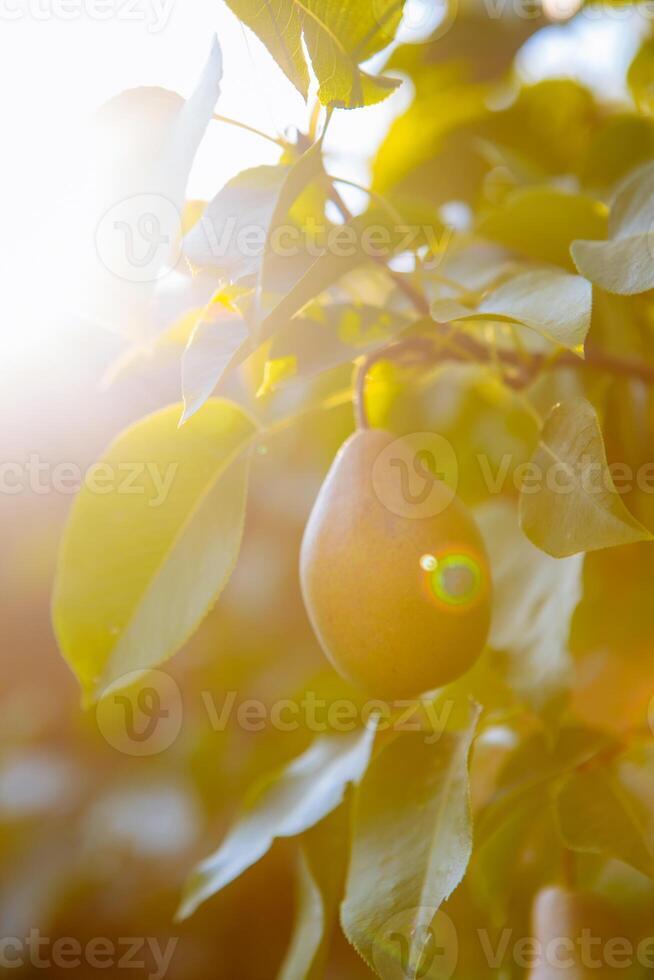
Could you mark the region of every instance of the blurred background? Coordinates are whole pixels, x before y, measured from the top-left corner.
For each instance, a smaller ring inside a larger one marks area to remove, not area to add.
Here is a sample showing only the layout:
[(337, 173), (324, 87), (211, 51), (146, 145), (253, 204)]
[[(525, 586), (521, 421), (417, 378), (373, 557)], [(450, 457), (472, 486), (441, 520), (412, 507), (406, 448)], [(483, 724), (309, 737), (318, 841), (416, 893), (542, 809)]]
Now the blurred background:
[[(192, 863), (215, 847), (253, 777), (297, 754), (308, 741), (308, 733), (247, 732), (234, 723), (216, 732), (207, 713), (206, 691), (219, 708), (228, 691), (270, 702), (308, 687), (334, 697), (342, 688), (324, 662), (304, 616), (297, 583), (297, 552), (306, 515), (335, 450), (352, 428), (351, 408), (345, 404), (279, 435), (256, 462), (243, 553), (228, 590), (191, 644), (170, 666), (183, 702), (183, 724), (174, 744), (149, 757), (132, 757), (106, 741), (92, 713), (81, 712), (77, 683), (58, 653), (50, 625), (49, 603), (58, 541), (73, 496), (29, 481), (0, 493), (0, 612), (3, 684), (0, 688), (0, 936), (25, 936), (36, 927), (49, 936), (106, 936), (181, 937), (166, 976), (186, 980), (209, 977), (265, 979), (274, 976), (290, 935), (293, 911), (292, 844), (277, 844), (265, 859), (183, 925), (172, 924), (181, 885)], [(127, 423), (180, 397), (178, 351), (127, 372), (108, 388), (100, 384), (125, 342), (77, 318), (60, 286), (76, 274), (67, 263), (67, 205), (79, 180), (89, 119), (105, 101), (125, 88), (155, 84), (189, 95), (216, 33), (226, 61), (219, 112), (276, 136), (307, 128), (308, 109), (260, 44), (218, 0), (162, 0), (161, 5), (116, 3), (107, 19), (44, 3), (4, 4), (0, 14), (0, 74), (3, 96), (0, 189), (2, 224), (1, 460), (26, 468), (32, 460), (87, 466)], [(484, 47), (484, 21), (489, 9), (465, 0), (447, 33), (437, 31), (448, 12), (430, 3), (409, 2), (400, 39), (434, 53), (432, 60), (470, 58), (481, 77), (499, 79), (512, 72), (526, 82), (557, 76), (577, 79), (602, 99), (630, 109), (624, 73), (649, 29), (648, 21), (629, 5), (576, 13), (575, 0), (548, 0), (527, 20), (506, 4), (505, 50), (493, 34), (493, 51)], [(335, 114), (327, 147), (330, 172), (359, 181), (369, 180), (370, 162), (394, 119), (409, 106), (414, 93), (410, 60), (406, 84), (379, 107)], [(277, 161), (279, 150), (257, 136), (214, 121), (203, 142), (191, 178), (190, 197), (208, 200), (232, 176), (247, 166)], [(338, 940), (329, 973), (339, 980), (370, 975), (361, 962)], [(359, 194), (346, 191), (351, 208), (362, 207)]]

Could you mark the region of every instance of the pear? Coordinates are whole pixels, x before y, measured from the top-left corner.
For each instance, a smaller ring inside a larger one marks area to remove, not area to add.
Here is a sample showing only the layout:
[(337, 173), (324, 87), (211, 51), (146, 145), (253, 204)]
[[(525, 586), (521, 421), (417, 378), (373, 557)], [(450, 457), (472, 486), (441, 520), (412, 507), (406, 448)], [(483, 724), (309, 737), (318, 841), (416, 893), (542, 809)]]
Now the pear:
[(414, 696), (452, 681), (469, 669), (484, 649), (490, 622), (490, 574), (483, 540), (469, 511), (442, 480), (433, 477), (428, 482), (429, 500), (419, 497), (417, 503), (402, 490), (400, 460), (392, 458), (399, 440), (385, 430), (365, 429), (358, 431), (343, 444), (322, 486), (305, 529), (300, 558), (300, 578), (306, 610), (324, 652), (341, 675), (370, 694), (387, 699)]
[[(537, 943), (534, 966), (529, 973), (529, 980), (604, 980), (618, 971), (624, 976), (625, 959), (622, 952), (622, 965), (618, 970), (618, 960), (612, 960), (616, 952), (611, 944), (611, 940), (626, 942), (624, 927), (615, 912), (598, 896), (567, 888), (553, 886), (542, 889), (535, 899), (532, 915), (533, 936)], [(632, 975), (628, 969), (626, 976)]]

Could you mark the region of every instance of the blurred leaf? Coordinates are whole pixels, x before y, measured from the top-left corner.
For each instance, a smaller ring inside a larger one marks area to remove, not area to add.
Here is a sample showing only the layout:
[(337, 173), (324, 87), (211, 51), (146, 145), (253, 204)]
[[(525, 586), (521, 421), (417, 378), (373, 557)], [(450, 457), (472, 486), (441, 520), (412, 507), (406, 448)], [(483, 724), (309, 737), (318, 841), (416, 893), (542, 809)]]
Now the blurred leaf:
[(654, 288), (654, 253), (652, 247), (652, 230), (654, 226), (654, 164), (650, 163), (636, 170), (620, 185), (611, 208), (608, 232), (609, 240), (600, 242), (580, 240), (574, 242), (571, 249), (573, 258), (580, 273), (604, 290), (621, 295), (634, 295)]
[(62, 652), (79, 679), (87, 701), (96, 700), (110, 684), (119, 686), (124, 675), (157, 666), (175, 653), (195, 629), (228, 581), (239, 551), (244, 516), (248, 463), (242, 452), (255, 432), (253, 423), (238, 406), (226, 401), (212, 400), (185, 428), (178, 430), (179, 406), (173, 405), (145, 418), (121, 434), (91, 471), (74, 504), (62, 544), (54, 596), (54, 626)]
[(336, 919), (345, 881), (349, 851), (350, 813), (349, 801), (346, 801), (314, 827), (302, 834), (298, 875), (298, 905), (293, 936), (287, 955), (276, 980), (319, 980), (323, 977), (331, 930)]
[(503, 283), (484, 298), (475, 310), (469, 309), (454, 300), (436, 300), (431, 307), (432, 317), (439, 323), (463, 320), (479, 320), (506, 321), (523, 324), (556, 344), (578, 352), (583, 346), (591, 322), (592, 290), (590, 284), (581, 277), (550, 270), (537, 270), (523, 273)]
[(654, 120), (633, 114), (609, 115), (594, 132), (581, 168), (582, 183), (588, 187), (612, 191), (617, 182), (623, 180), (630, 171), (652, 159), (654, 155)]
[(380, 0), (376, 4), (354, 3), (342, 0), (268, 0), (263, 4), (256, 0), (226, 0), (233, 12), (257, 34), (290, 80), (306, 100), (308, 94), (309, 74), (302, 46), (303, 37), (319, 84), (318, 94), (322, 104), (345, 108), (354, 108), (379, 102), (398, 86), (399, 81), (383, 76), (372, 76), (360, 70), (359, 64), (389, 45), (402, 16), (403, 0)]
[(273, 392), (279, 385), (288, 380), (297, 376), (297, 358), (292, 355), (269, 359), (265, 362), (262, 382), (256, 392), (256, 397), (261, 398)]
[(330, 735), (317, 738), (307, 751), (290, 763), (280, 772), (264, 781), (252, 793), (240, 817), (217, 851), (197, 866), (186, 885), (178, 914), (179, 919), (188, 917), (207, 899), (226, 886), (267, 853), (275, 838), (296, 836), (314, 826), (341, 803), (347, 786), (360, 780), (367, 768), (375, 735), (374, 727), (343, 735)]
[(489, 640), (490, 646), (510, 654), (510, 680), (515, 687), (539, 707), (562, 689), (571, 685), (572, 667), (568, 646), (571, 618), (582, 594), (582, 557), (576, 555), (558, 562), (533, 546), (520, 530), (516, 507), (506, 499), (489, 502), (476, 510), (475, 515), (485, 538), (491, 562), (493, 582), (493, 616)]
[(472, 838), (468, 780), (468, 757), (479, 715), (479, 708), (475, 706), (467, 730), (462, 733), (444, 732), (435, 744), (426, 744), (424, 732), (406, 733), (389, 744), (372, 763), (361, 785), (355, 804), (352, 852), (345, 898), (341, 910), (341, 920), (345, 934), (369, 965), (373, 966), (375, 940), (391, 918), (403, 913), (410, 917), (402, 925), (409, 944), (407, 962), (418, 965), (424, 949), (425, 933), (441, 905), (457, 887), (465, 873), (471, 852)]
[(528, 800), (554, 781), (591, 761), (602, 751), (615, 748), (615, 742), (605, 734), (595, 730), (576, 727), (568, 727), (556, 732), (553, 740), (550, 732), (538, 731), (527, 736), (514, 749), (498, 778), (496, 794), (478, 818), (475, 838), (477, 846), (482, 846), (505, 826)]
[[(641, 814), (638, 801), (621, 782), (617, 772), (594, 767), (592, 770), (576, 772), (564, 782), (557, 799), (557, 812), (562, 835), (567, 846), (578, 851), (603, 854), (623, 861), (650, 877), (654, 877), (654, 839), (652, 814)], [(651, 758), (647, 760), (651, 777)]]
[(525, 534), (540, 549), (556, 558), (561, 558), (581, 552), (651, 539), (652, 535), (629, 513), (615, 487), (607, 463), (601, 431), (594, 409), (585, 399), (577, 398), (555, 406), (546, 420), (540, 443), (531, 461), (539, 482), (536, 487), (523, 485), (520, 500), (520, 521)]
[(248, 326), (238, 312), (216, 304), (212, 304), (206, 309), (204, 317), (197, 322), (189, 339), (182, 360), (182, 390), (184, 406), (180, 424), (187, 422), (206, 402), (229, 367), (242, 361), (250, 350)]
[(383, 345), (409, 326), (410, 320), (400, 314), (373, 306), (336, 303), (309, 309), (305, 315), (292, 319), (287, 326), (276, 333), (270, 346), (270, 356), (276, 358), (295, 358), (296, 370), (293, 377), (309, 377), (352, 360)]
[(574, 264), (570, 256), (570, 246), (575, 239), (603, 239), (607, 234), (607, 216), (605, 206), (588, 196), (570, 193), (549, 186), (524, 188), (509, 193), (500, 206), (483, 214), (478, 222), (477, 231), (480, 236), (492, 240), (533, 260), (551, 263), (574, 272)]
[[(97, 144), (88, 197), (81, 207), (85, 236), (83, 262), (92, 264), (79, 275), (84, 292), (82, 302), (84, 314), (104, 326), (142, 342), (151, 342), (157, 334), (156, 316), (152, 307), (155, 282), (166, 269), (177, 265), (177, 254), (186, 187), (192, 164), (219, 97), (222, 74), (222, 52), (215, 38), (211, 51), (194, 91), (188, 101), (165, 89), (145, 87), (123, 92), (103, 106), (96, 118)], [(140, 269), (133, 270), (135, 274), (115, 275), (107, 261), (117, 261), (120, 269), (126, 262), (126, 239), (114, 235), (102, 240), (102, 247), (98, 251), (97, 237), (101, 223), (119, 205), (121, 222), (114, 222), (114, 233), (121, 224), (126, 232), (135, 233), (144, 217), (144, 206), (154, 213), (159, 239), (153, 262), (147, 264), (147, 282), (140, 279)]]
[(654, 39), (650, 37), (644, 41), (631, 64), (627, 73), (627, 82), (637, 106), (643, 111), (650, 111), (654, 106)]
[[(488, 128), (488, 138), (533, 162), (553, 175), (562, 175), (577, 171), (577, 162), (585, 151), (600, 112), (590, 91), (577, 81), (569, 78), (548, 78), (539, 82), (522, 86), (511, 105), (491, 117)], [(535, 239), (541, 231), (536, 225), (533, 230)]]
[[(476, 187), (487, 167), (473, 143), (467, 129), (489, 113), (486, 102), (487, 90), (485, 86), (469, 84), (464, 73), (451, 67), (431, 66), (419, 83), (415, 99), (407, 111), (394, 120), (373, 162), (373, 188), (383, 194), (399, 187), (407, 190), (416, 189), (416, 174), (424, 175), (418, 178), (419, 189), (439, 202), (451, 199), (469, 199), (465, 188)], [(439, 100), (433, 97), (438, 90)]]

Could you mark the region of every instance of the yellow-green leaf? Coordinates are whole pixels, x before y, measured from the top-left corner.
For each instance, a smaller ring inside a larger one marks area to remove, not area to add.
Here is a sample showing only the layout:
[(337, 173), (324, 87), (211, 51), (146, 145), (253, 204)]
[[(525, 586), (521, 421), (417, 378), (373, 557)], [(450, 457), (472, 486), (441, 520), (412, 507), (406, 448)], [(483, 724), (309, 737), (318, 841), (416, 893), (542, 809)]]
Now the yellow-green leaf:
[(193, 913), (198, 906), (227, 885), (264, 856), (276, 838), (297, 836), (320, 821), (341, 803), (347, 786), (360, 780), (367, 768), (375, 735), (374, 726), (345, 735), (330, 735), (317, 738), (307, 751), (287, 765), (283, 770), (256, 787), (247, 801), (240, 817), (217, 851), (197, 866), (186, 885), (178, 914), (178, 918), (185, 918)]
[(480, 235), (497, 242), (532, 260), (551, 263), (575, 271), (570, 256), (570, 245), (576, 238), (599, 239), (605, 238), (607, 226), (607, 213), (605, 205), (585, 195), (571, 193), (547, 186), (522, 188), (510, 193), (497, 208), (490, 211), (481, 218), (477, 230)]
[(634, 171), (620, 186), (616, 194), (610, 213), (608, 241), (593, 241), (579, 240), (574, 242), (571, 250), (574, 261), (581, 274), (606, 291), (622, 295), (638, 294), (654, 288), (654, 258), (652, 230), (654, 226), (654, 164), (650, 163)]
[(468, 757), (480, 710), (475, 707), (469, 728), (461, 733), (444, 732), (436, 743), (428, 744), (423, 732), (407, 733), (391, 742), (372, 763), (361, 784), (355, 806), (352, 852), (345, 897), (341, 912), (341, 921), (347, 937), (371, 967), (379, 971), (379, 959), (392, 956), (391, 950), (379, 949), (379, 940), (388, 922), (398, 915), (406, 915), (402, 931), (408, 943), (407, 962), (419, 966), (429, 928), (441, 905), (457, 887), (465, 873), (471, 853), (472, 837), (468, 779)]
[(122, 433), (90, 471), (73, 507), (62, 544), (54, 596), (54, 627), (63, 654), (79, 679), (87, 702), (96, 699), (110, 686), (120, 686), (122, 675), (151, 668), (171, 657), (189, 637), (225, 585), (236, 562), (243, 528), (248, 462), (243, 450), (256, 432), (254, 424), (235, 403), (214, 399), (184, 429), (178, 429), (180, 406), (174, 405), (145, 418)]
[(322, 104), (346, 108), (354, 108), (379, 102), (398, 86), (398, 80), (384, 76), (372, 76), (361, 70), (359, 65), (390, 44), (401, 18), (404, 0), (378, 0), (374, 3), (354, 3), (349, 0), (266, 0), (262, 3), (257, 0), (226, 0), (234, 13), (258, 35), (287, 76), (306, 99), (308, 93), (309, 73), (302, 46), (304, 39), (319, 86), (318, 96)]
[(523, 273), (505, 282), (486, 296), (474, 310), (452, 300), (438, 300), (432, 304), (432, 317), (438, 322), (473, 320), (507, 321), (523, 324), (553, 342), (576, 352), (582, 349), (591, 322), (592, 290), (590, 283), (581, 277), (546, 269), (542, 269)]
[(525, 534), (537, 547), (556, 558), (561, 558), (581, 552), (651, 539), (652, 535), (630, 514), (615, 487), (607, 463), (601, 430), (594, 408), (582, 397), (554, 406), (545, 422), (539, 444), (531, 460), (532, 474), (528, 487), (524, 482), (520, 497), (520, 521)]

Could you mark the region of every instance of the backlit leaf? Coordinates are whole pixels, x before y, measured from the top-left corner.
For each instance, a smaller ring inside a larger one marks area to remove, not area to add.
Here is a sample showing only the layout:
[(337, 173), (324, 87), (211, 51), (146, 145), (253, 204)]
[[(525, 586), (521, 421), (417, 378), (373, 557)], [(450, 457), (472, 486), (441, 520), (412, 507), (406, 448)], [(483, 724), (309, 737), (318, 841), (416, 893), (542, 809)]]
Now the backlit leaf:
[(346, 936), (374, 969), (379, 936), (393, 916), (407, 915), (401, 930), (408, 941), (407, 960), (409, 964), (419, 964), (428, 930), (439, 908), (459, 884), (466, 870), (472, 847), (472, 837), (468, 781), (468, 757), (480, 710), (475, 707), (469, 728), (461, 733), (444, 732), (435, 744), (427, 744), (423, 733), (406, 733), (389, 744), (371, 764), (356, 797), (351, 861), (341, 919)]
[(575, 241), (572, 246), (572, 256), (580, 273), (606, 291), (623, 295), (638, 294), (654, 288), (654, 257), (652, 231), (654, 224), (654, 164), (650, 163), (636, 170), (619, 187), (611, 208), (607, 241)]
[(520, 521), (525, 534), (537, 547), (556, 558), (561, 558), (581, 552), (651, 539), (651, 534), (630, 514), (616, 489), (608, 467), (600, 426), (593, 407), (585, 399), (577, 398), (555, 406), (546, 420), (539, 445), (531, 461), (535, 482), (523, 486), (520, 498)]
[(287, 765), (282, 771), (255, 788), (240, 817), (216, 852), (197, 866), (186, 885), (178, 916), (184, 918), (192, 914), (199, 905), (235, 879), (267, 853), (276, 838), (298, 836), (318, 823), (341, 803), (347, 786), (360, 780), (367, 769), (375, 734), (373, 726), (345, 735), (330, 735), (317, 738), (307, 751)]
[(201, 408), (214, 391), (221, 378), (230, 365), (240, 362), (249, 350), (247, 323), (238, 312), (217, 304), (212, 304), (206, 310), (203, 317), (196, 325), (188, 341), (182, 360), (182, 388), (184, 407), (181, 422), (185, 422)]
[(382, 76), (372, 76), (361, 70), (359, 65), (390, 44), (402, 15), (403, 0), (379, 0), (374, 4), (348, 2), (344, 0), (266, 0), (262, 4), (256, 0), (226, 0), (234, 13), (258, 35), (287, 76), (306, 99), (308, 92), (309, 74), (301, 42), (303, 37), (319, 84), (319, 97), (322, 104), (346, 108), (354, 108), (379, 102), (398, 86), (398, 80)]
[(107, 103), (97, 115), (98, 141), (88, 196), (82, 207), (84, 262), (89, 265), (81, 277), (84, 294), (81, 300), (85, 315), (108, 328), (142, 342), (151, 342), (157, 334), (157, 317), (152, 307), (156, 281), (178, 265), (182, 215), (187, 182), (195, 155), (215, 109), (222, 77), (222, 54), (216, 39), (194, 92), (187, 101), (165, 89), (145, 87), (124, 92)]
[(73, 507), (62, 544), (54, 598), (54, 626), (62, 652), (79, 679), (87, 702), (97, 699), (110, 685), (120, 686), (123, 676), (133, 671), (150, 669), (172, 656), (190, 636), (228, 581), (239, 552), (244, 516), (248, 463), (243, 451), (255, 432), (254, 424), (236, 404), (214, 399), (184, 429), (178, 429), (180, 406), (174, 405), (148, 416), (121, 434), (89, 473)]
[(484, 298), (474, 311), (455, 301), (447, 300), (438, 300), (432, 304), (432, 316), (438, 322), (473, 320), (509, 321), (523, 324), (556, 344), (578, 352), (583, 346), (591, 322), (592, 291), (590, 283), (581, 277), (550, 270), (537, 270), (523, 273), (503, 283)]

